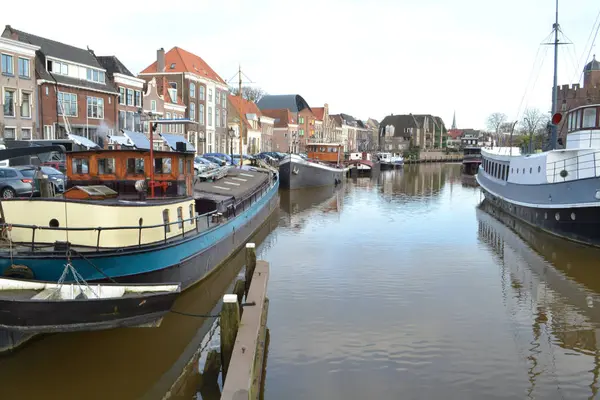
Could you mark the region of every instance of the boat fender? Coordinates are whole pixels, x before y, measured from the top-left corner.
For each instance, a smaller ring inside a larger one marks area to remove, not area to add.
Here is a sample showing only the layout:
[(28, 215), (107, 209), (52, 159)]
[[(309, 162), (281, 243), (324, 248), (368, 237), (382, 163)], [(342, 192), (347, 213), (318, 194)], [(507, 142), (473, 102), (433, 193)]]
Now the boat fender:
[(3, 276), (21, 279), (34, 279), (35, 277), (33, 271), (28, 267), (24, 265), (14, 264), (6, 268), (3, 273)]

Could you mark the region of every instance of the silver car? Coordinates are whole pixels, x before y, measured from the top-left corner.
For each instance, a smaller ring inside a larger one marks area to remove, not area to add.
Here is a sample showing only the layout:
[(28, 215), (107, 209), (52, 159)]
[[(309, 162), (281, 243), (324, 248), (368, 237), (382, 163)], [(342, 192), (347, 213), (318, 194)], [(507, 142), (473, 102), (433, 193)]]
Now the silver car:
[(33, 176), (27, 176), (29, 168), (26, 168), (26, 174), (22, 173), (21, 168), (5, 167), (0, 168), (0, 196), (5, 199), (21, 196), (29, 196), (38, 193), (34, 191), (33, 180)]

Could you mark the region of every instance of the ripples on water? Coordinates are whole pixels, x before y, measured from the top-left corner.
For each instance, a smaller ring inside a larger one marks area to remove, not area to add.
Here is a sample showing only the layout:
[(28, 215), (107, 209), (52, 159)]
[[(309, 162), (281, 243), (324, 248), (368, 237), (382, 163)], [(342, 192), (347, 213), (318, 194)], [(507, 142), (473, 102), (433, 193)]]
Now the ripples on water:
[(587, 398), (595, 394), (599, 360), (596, 343), (599, 304), (592, 308), (598, 286), (595, 269), (598, 251), (555, 240), (515, 225), (512, 230), (478, 207), (481, 197), (479, 190), (461, 181), (459, 164), (407, 166), (404, 171), (383, 172), (379, 179), (359, 178), (338, 189), (314, 189), (281, 194), (280, 227), (270, 235), (277, 244), (262, 251), (262, 256), (273, 264), (269, 287), (271, 343), (269, 352), (266, 399), (529, 398)]

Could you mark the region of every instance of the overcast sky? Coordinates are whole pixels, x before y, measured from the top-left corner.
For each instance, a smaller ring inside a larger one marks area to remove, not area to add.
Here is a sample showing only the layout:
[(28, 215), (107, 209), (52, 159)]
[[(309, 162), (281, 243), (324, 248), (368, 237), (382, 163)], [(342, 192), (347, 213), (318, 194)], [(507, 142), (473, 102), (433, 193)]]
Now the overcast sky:
[[(538, 56), (534, 77), (529, 79), (540, 43), (551, 31), (554, 15), (554, 0), (418, 0), (305, 0), (300, 2), (283, 0), (172, 0), (168, 2), (152, 0), (142, 2), (105, 0), (94, 7), (72, 0), (51, 4), (34, 0), (27, 9), (18, 7), (0, 15), (1, 24), (83, 48), (87, 45), (99, 55), (116, 55), (135, 74), (155, 60), (157, 48), (179, 46), (200, 56), (226, 81), (234, 76), (239, 62), (246, 76), (270, 94), (299, 93), (314, 107), (328, 102), (332, 113), (345, 112), (361, 119), (372, 117), (379, 120), (387, 114), (424, 113), (439, 115), (449, 128), (455, 109), (459, 127), (484, 128), (489, 113), (504, 111), (513, 121), (526, 106), (550, 110), (552, 78), (552, 52), (550, 46), (543, 46)], [(562, 46), (559, 61), (559, 85), (577, 82), (590, 46), (584, 49), (600, 7), (599, 0), (562, 0), (560, 21), (563, 31), (575, 46)], [(600, 56), (599, 37), (594, 51)]]

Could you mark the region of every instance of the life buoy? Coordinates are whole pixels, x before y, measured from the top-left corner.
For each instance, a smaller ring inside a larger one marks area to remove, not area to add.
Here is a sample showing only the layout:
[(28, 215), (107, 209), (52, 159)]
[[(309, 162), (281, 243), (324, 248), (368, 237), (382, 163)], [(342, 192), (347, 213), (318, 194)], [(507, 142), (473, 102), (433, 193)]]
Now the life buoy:
[(34, 279), (35, 276), (32, 270), (28, 267), (24, 265), (13, 264), (6, 268), (3, 273), (3, 276), (8, 277), (20, 279)]

